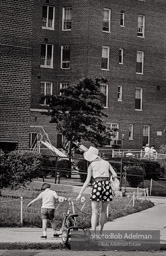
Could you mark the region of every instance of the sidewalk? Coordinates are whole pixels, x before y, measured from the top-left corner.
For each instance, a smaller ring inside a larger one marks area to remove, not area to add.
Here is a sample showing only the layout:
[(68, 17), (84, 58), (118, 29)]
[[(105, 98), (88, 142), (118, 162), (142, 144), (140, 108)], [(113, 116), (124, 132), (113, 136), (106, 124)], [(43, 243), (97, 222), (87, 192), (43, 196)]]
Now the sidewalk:
[[(149, 209), (123, 217), (117, 219), (111, 222), (106, 222), (104, 230), (135, 230), (135, 231), (139, 230), (143, 231), (152, 230), (160, 230), (160, 244), (166, 248), (166, 198), (149, 197), (150, 201), (154, 202), (155, 206)], [(18, 245), (27, 245), (27, 248), (35, 248), (35, 244), (43, 248), (62, 248), (63, 246), (60, 236), (59, 238), (53, 238), (51, 229), (48, 229), (47, 241), (40, 238), (42, 230), (39, 228), (27, 228), (21, 227), (23, 228), (0, 228), (0, 249), (4, 249), (7, 248), (7, 244), (14, 247), (15, 245), (18, 249)]]
[(123, 217), (116, 219), (115, 220), (111, 222), (107, 222), (104, 227), (104, 230), (125, 230), (125, 231), (129, 230), (133, 230), (138, 231), (136, 230), (142, 231), (159, 230), (160, 232), (160, 244), (162, 245), (166, 245), (166, 214), (165, 216), (166, 210), (166, 198), (156, 197), (150, 197), (149, 200), (153, 202), (155, 206), (146, 210), (139, 212)]

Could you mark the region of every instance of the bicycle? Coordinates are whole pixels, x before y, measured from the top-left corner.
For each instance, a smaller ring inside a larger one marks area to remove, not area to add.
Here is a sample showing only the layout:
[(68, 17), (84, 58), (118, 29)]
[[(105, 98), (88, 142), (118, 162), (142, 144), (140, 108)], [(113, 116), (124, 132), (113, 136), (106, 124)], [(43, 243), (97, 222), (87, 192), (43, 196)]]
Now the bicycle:
[[(70, 246), (71, 231), (84, 231), (85, 229), (81, 227), (78, 226), (77, 221), (78, 213), (75, 212), (75, 208), (74, 201), (76, 201), (76, 199), (72, 199), (70, 198), (66, 200), (68, 203), (68, 207), (67, 212), (63, 214), (63, 220), (61, 229), (62, 231), (62, 236), (61, 234), (62, 242), (69, 248)], [(83, 204), (83, 205), (80, 211), (82, 211), (85, 205), (85, 198), (83, 197), (82, 196), (81, 201)]]

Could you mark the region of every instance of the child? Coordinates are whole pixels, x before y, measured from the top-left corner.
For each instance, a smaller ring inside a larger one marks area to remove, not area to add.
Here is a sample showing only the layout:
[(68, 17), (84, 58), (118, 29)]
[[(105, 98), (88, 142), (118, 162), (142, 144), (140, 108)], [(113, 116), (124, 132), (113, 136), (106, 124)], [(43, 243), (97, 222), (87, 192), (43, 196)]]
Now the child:
[(41, 199), (42, 201), (41, 211), (42, 223), (43, 235), (40, 237), (43, 239), (47, 239), (47, 224), (48, 220), (50, 220), (53, 231), (53, 237), (57, 237), (60, 236), (56, 233), (54, 220), (55, 204), (55, 200), (57, 199), (61, 201), (65, 200), (65, 198), (63, 197), (58, 196), (56, 192), (50, 189), (51, 185), (47, 183), (43, 183), (41, 190), (45, 190), (44, 191), (40, 193), (37, 197), (30, 202), (27, 206), (28, 207), (33, 203)]

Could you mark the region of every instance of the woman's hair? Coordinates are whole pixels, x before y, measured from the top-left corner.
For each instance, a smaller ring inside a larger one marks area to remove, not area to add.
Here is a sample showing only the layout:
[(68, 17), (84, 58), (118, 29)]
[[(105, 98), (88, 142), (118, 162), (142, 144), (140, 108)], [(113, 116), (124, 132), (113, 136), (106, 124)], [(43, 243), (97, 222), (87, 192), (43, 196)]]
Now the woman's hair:
[(44, 190), (51, 187), (51, 185), (47, 183), (43, 183), (41, 187), (41, 190)]

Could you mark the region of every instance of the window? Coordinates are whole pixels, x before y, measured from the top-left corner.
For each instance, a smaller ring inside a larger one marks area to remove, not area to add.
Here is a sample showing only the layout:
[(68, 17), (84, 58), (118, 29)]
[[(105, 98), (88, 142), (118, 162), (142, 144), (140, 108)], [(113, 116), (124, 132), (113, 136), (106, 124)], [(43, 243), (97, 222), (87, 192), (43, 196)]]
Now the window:
[(122, 86), (118, 86), (118, 101), (122, 101)]
[(137, 55), (136, 66), (136, 73), (139, 74), (143, 74), (144, 59), (144, 52), (140, 51), (137, 51)]
[[(62, 89), (66, 89), (69, 85), (69, 83), (60, 83), (60, 90)], [(60, 95), (62, 94), (60, 91)]]
[(121, 11), (120, 16), (120, 26), (122, 27), (126, 26), (124, 25), (125, 21), (125, 12), (123, 11)]
[(110, 142), (110, 145), (106, 145), (109, 146), (116, 144), (121, 144), (121, 141), (119, 141), (119, 130), (118, 132), (119, 128), (119, 124), (117, 123), (106, 123), (106, 125), (108, 128), (108, 130), (113, 131), (115, 132), (113, 132), (114, 136), (112, 136), (112, 138)]
[(69, 85), (69, 83), (60, 83), (60, 89), (66, 89)]
[(144, 37), (145, 35), (145, 16), (141, 15), (139, 15), (138, 18), (138, 23), (137, 36), (140, 37)]
[(61, 68), (64, 69), (70, 69), (70, 46), (68, 45), (64, 45), (66, 46), (61, 46)]
[(32, 133), (29, 133), (29, 148), (31, 149), (35, 148), (36, 145), (38, 140), (38, 133), (34, 132), (30, 132)]
[(106, 9), (106, 7), (103, 11), (103, 32), (110, 32), (111, 17), (111, 10), (110, 9)]
[(45, 29), (52, 29), (53, 31), (54, 27), (55, 13), (55, 7), (47, 6), (43, 6), (42, 15), (42, 28)]
[(42, 44), (41, 47), (41, 67), (48, 68), (53, 68), (53, 45), (47, 44)]
[(133, 124), (129, 124), (129, 131), (128, 129), (129, 135), (129, 140), (133, 140)]
[(136, 88), (135, 93), (135, 110), (142, 110), (142, 89), (140, 88)]
[(110, 50), (109, 47), (103, 46), (102, 49), (102, 56), (101, 69), (105, 70), (109, 70), (109, 54)]
[(40, 83), (41, 93), (41, 101), (40, 101), (41, 103), (39, 104), (44, 105), (48, 105), (48, 99), (42, 99), (42, 97), (52, 95), (52, 91), (53, 85), (51, 82), (42, 82)]
[(123, 60), (124, 62), (123, 57), (123, 49), (121, 47), (119, 50), (119, 64), (123, 64)]
[(148, 125), (144, 125), (143, 128), (143, 146), (147, 145), (145, 144), (150, 144), (150, 126)]
[(69, 31), (71, 30), (72, 22), (72, 8), (70, 7), (65, 7), (64, 9), (63, 7), (62, 22), (62, 30), (65, 31)]
[(101, 84), (100, 87), (100, 89), (102, 93), (101, 104), (102, 102), (103, 107), (107, 108), (108, 106), (108, 84)]

